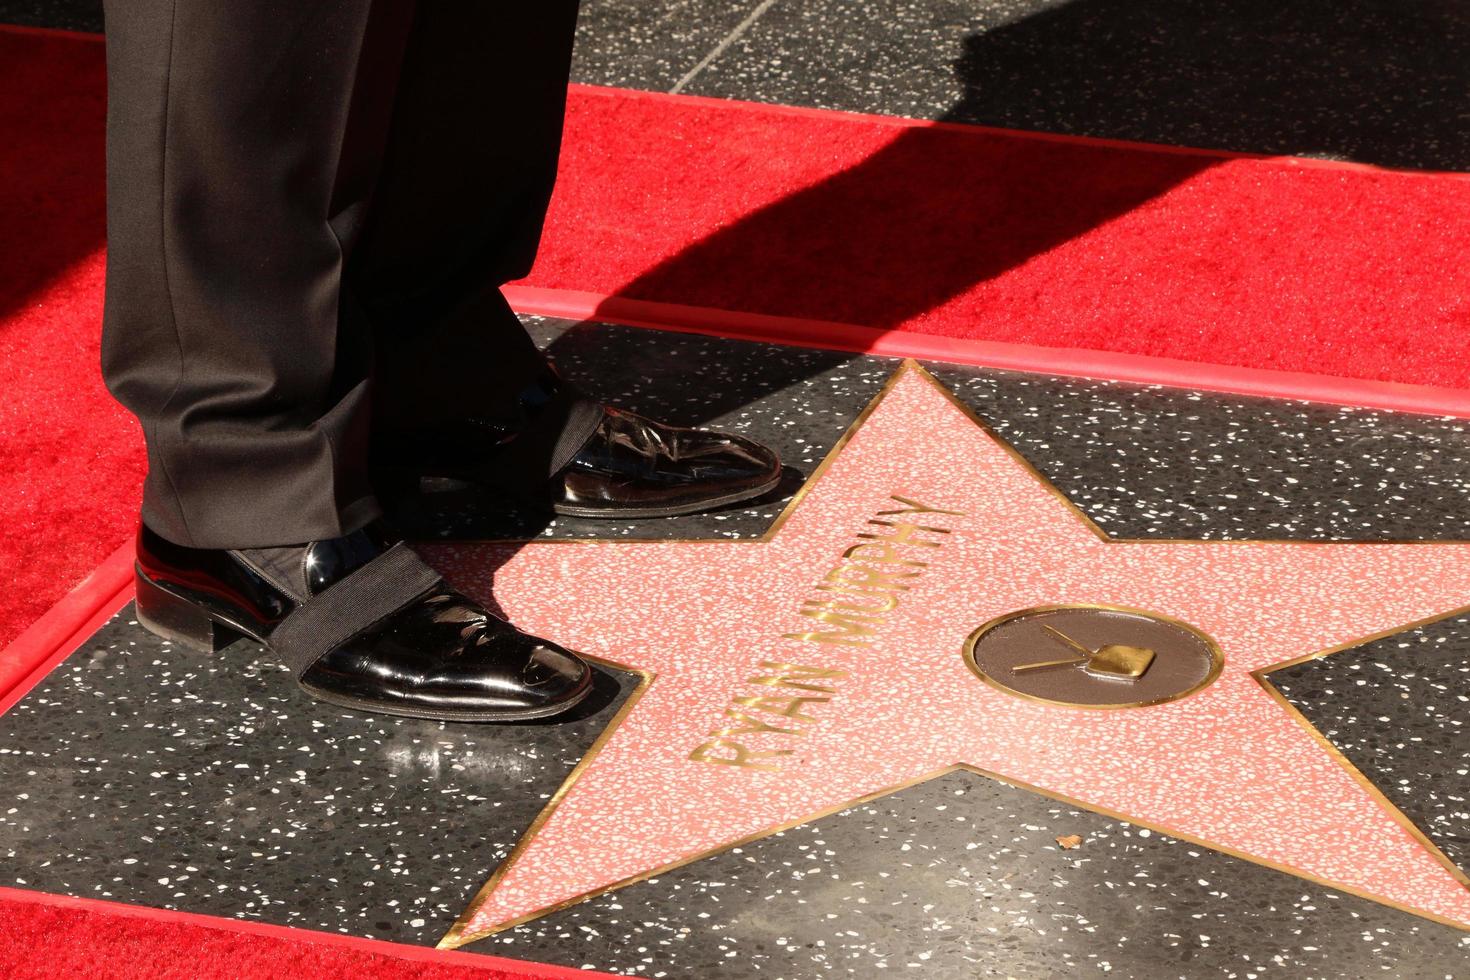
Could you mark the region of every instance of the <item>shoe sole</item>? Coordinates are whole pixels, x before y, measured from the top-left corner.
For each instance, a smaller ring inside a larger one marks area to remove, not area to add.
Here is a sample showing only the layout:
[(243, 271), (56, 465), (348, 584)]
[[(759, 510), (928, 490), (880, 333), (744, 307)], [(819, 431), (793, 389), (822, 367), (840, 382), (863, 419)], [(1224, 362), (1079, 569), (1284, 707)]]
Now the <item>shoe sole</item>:
[[(193, 603), (150, 580), (135, 566), (137, 591), (140, 598), (147, 594), (161, 614), (154, 616), (145, 607), (145, 601), (135, 602), (135, 615), (140, 625), (155, 635), (193, 651), (203, 653), (216, 653), (240, 636), (249, 639), (272, 651), (268, 641), (246, 626), (200, 608)], [(538, 720), (561, 714), (578, 705), (590, 695), (594, 686), (590, 675), (581, 690), (563, 701), (543, 707), (504, 711), (451, 713), (408, 707), (387, 708), (369, 700), (334, 694), (298, 681), (297, 686), (314, 699), (337, 706), (372, 713), (450, 722), (488, 723)]]
[(510, 712), (473, 712), (453, 714), (437, 713), (426, 709), (398, 708), (390, 711), (367, 701), (329, 693), (297, 681), (298, 686), (314, 699), (337, 706), (371, 713), (450, 722), (479, 723), (506, 723), (544, 719), (562, 714), (582, 703), (592, 692), (594, 685), (589, 679), (583, 690), (566, 700), (547, 707)]
[(673, 506), (634, 508), (595, 508), (553, 504), (552, 511), (559, 516), (616, 520), (628, 518), (655, 518), (681, 516), (698, 513), (761, 497), (778, 487), (783, 475), (778, 472), (775, 477), (763, 484), (719, 497)]

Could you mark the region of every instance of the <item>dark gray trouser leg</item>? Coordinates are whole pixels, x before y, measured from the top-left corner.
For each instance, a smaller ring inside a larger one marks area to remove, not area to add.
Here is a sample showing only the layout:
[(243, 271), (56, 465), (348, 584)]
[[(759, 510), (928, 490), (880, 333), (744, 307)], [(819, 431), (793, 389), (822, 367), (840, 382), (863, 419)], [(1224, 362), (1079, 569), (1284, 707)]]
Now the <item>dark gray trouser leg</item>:
[[(365, 235), (350, 271), (350, 280), (376, 325), (375, 428), (385, 436), (464, 416), (515, 416), (515, 397), (544, 371), (544, 360), (500, 294), (500, 285), (530, 273), (556, 175), (578, 0), (537, 0), (511, 3), (420, 3), (402, 65), (384, 167)], [(577, 450), (600, 418), (600, 411), (568, 394), (538, 421), (536, 453), (518, 453), (516, 478), (546, 478)]]
[[(400, 374), (375, 424), (394, 424), (396, 415), (496, 407), (541, 369), (541, 361), (498, 301), (497, 286), (528, 268), (554, 171), (575, 4), (427, 4), (416, 22), (409, 0), (109, 0), (109, 272), (102, 369), (111, 391), (141, 419), (150, 455), (143, 519), (163, 536), (194, 547), (255, 547), (302, 542), (346, 533), (377, 514), (367, 474), (374, 333), (366, 313), (382, 316)], [(366, 225), (377, 229), (363, 261), (352, 256)], [(450, 388), (462, 394), (453, 405), (431, 400)], [(475, 134), (456, 154), (455, 129)], [(379, 184), (385, 153), (394, 161)]]
[[(142, 506), (146, 522), (165, 537), (200, 548), (292, 543), (345, 533), (376, 513), (364, 466), (368, 431), (367, 348), (362, 329), (339, 328), (341, 280), (352, 235), (375, 179), (387, 113), (352, 112), (371, 103), (352, 96), (361, 71), (376, 83), (401, 60), (401, 43), (372, 18), (392, 15), (395, 7), (366, 0), (111, 0), (107, 5), (109, 93), (108, 150), (109, 259), (102, 370), (110, 389), (142, 422), (151, 464)], [(381, 26), (384, 44), (372, 49), (369, 32)]]

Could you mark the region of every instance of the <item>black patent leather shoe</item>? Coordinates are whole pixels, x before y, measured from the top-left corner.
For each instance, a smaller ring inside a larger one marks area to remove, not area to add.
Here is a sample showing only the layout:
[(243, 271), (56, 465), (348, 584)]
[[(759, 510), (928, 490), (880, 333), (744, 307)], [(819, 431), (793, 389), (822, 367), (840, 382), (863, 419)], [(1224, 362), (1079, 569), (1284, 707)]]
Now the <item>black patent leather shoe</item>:
[[(390, 508), (402, 508), (426, 489), (475, 490), (571, 516), (597, 518), (647, 518), (689, 514), (754, 499), (775, 489), (783, 472), (776, 453), (752, 440), (707, 430), (669, 426), (626, 411), (589, 402), (550, 370), (519, 394), (509, 420), (465, 418), (382, 439), (374, 450), (374, 479), (379, 498)], [(568, 461), (558, 466), (546, 466), (546, 457), (555, 455), (554, 445), (571, 431), (587, 432)]]
[(689, 514), (754, 499), (771, 491), (780, 483), (781, 463), (773, 451), (749, 439), (707, 430), (670, 426), (609, 406), (591, 437), (545, 488), (546, 501), (558, 515), (599, 518), (641, 518)]
[(193, 549), (173, 544), (142, 525), (137, 540), (137, 617), (153, 633), (198, 651), (215, 652), (242, 634), (263, 644), (293, 670), (302, 688), (318, 699), (353, 709), (449, 721), (498, 722), (553, 717), (578, 703), (592, 691), (592, 671), (578, 656), (552, 643), (523, 633), (450, 587), (390, 533), (375, 525), (342, 537), (293, 547), (240, 550)]

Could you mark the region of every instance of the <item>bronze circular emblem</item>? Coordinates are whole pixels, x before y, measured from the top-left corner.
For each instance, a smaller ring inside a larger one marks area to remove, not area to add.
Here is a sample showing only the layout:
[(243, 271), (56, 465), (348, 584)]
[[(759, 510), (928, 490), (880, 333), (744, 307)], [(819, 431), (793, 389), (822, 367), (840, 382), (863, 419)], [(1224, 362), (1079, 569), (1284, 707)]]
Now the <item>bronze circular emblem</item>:
[(1026, 609), (990, 621), (971, 634), (965, 645), (965, 657), (972, 670), (987, 683), (1016, 696), (1069, 707), (1109, 709), (1152, 706), (1189, 696), (1214, 681), (1223, 667), (1223, 654), (1212, 638), (1184, 622), (1141, 610), (1099, 605), (1060, 605)]

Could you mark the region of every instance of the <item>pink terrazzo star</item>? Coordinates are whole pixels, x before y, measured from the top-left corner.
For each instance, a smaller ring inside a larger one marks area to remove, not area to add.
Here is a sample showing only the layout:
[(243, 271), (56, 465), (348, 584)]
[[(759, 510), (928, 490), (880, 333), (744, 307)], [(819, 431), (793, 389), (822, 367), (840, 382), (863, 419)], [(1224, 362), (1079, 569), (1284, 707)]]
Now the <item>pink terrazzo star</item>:
[[(1391, 807), (1251, 675), (1256, 670), (1451, 613), (1470, 602), (1470, 544), (1377, 544), (1142, 542), (1108, 540), (916, 366), (909, 364), (775, 532), (760, 541), (443, 546), (430, 554), (451, 579), (474, 595), (494, 597), (518, 625), (651, 677), (442, 945), (461, 945), (509, 925), (962, 763), (1124, 819), (1470, 929), (1470, 891)], [(1183, 701), (1127, 710), (1089, 711), (1028, 701), (984, 684), (962, 657), (966, 637), (982, 623), (1018, 610), (1059, 603), (1095, 603), (1144, 609), (1188, 622), (1218, 640), (1226, 661), (1218, 680)], [(795, 638), (839, 627), (801, 614), (805, 602), (832, 594), (814, 586), (857, 581), (825, 577), (861, 557), (885, 571), (918, 572), (903, 581), (868, 578), (874, 594), (899, 598), (855, 643)], [(781, 673), (763, 662), (830, 671), (804, 689), (751, 681)], [(908, 545), (844, 552), (901, 532), (905, 520), (948, 531), (911, 532)], [(955, 514), (875, 516), (904, 507), (895, 496)], [(710, 749), (715, 731), (739, 732)]]

